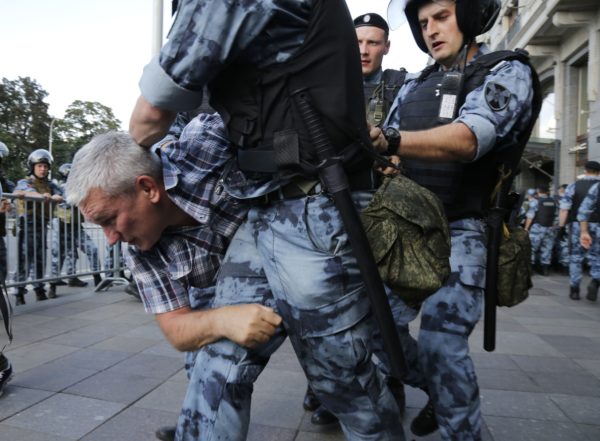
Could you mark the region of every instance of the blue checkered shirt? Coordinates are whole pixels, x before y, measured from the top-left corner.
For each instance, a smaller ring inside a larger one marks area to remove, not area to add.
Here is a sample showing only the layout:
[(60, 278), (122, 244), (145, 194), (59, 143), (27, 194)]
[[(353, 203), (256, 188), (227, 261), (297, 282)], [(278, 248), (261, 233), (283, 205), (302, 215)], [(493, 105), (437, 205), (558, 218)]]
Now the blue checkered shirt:
[(165, 230), (157, 244), (145, 252), (131, 245), (126, 248), (125, 259), (137, 283), (146, 312), (163, 313), (190, 305), (189, 289), (193, 287), (204, 288), (214, 283), (217, 270), (231, 238), (247, 214), (247, 206), (229, 196), (222, 188), (221, 175), (226, 164), (232, 157), (220, 116), (215, 115), (200, 115), (192, 120), (183, 130), (179, 139), (168, 143), (159, 143), (156, 148), (163, 164), (163, 180), (169, 198), (186, 213), (198, 221), (199, 225), (171, 227)]

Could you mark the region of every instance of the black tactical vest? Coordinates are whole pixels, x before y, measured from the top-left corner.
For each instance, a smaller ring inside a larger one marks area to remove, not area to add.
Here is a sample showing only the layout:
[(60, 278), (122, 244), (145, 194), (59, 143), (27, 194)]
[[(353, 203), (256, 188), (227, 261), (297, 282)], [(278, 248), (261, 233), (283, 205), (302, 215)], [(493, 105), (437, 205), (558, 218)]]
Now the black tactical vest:
[(556, 203), (554, 199), (550, 197), (544, 197), (538, 199), (538, 209), (533, 220), (532, 224), (540, 224), (541, 226), (548, 227), (552, 226), (554, 222), (556, 210)]
[[(432, 191), (442, 200), (448, 219), (453, 220), (471, 217), (482, 218), (490, 204), (490, 196), (497, 181), (497, 168), (501, 161), (493, 154), (488, 154), (473, 163), (447, 162), (434, 162), (403, 158), (402, 163), (406, 173), (413, 180)], [(466, 95), (483, 84), (486, 77), (494, 66), (503, 61), (517, 60), (529, 66), (531, 70), (534, 89), (532, 108), (532, 119), (528, 128), (524, 130), (515, 146), (503, 150), (501, 163), (507, 163), (509, 170), (514, 170), (518, 164), (519, 159), (532, 130), (541, 105), (541, 93), (536, 73), (525, 52), (518, 51), (500, 51), (482, 55), (465, 68), (462, 87), (458, 93), (456, 110), (460, 108), (464, 102)], [(447, 124), (452, 120), (443, 120), (438, 117), (442, 98), (440, 90), (445, 72), (436, 70), (438, 66), (434, 65), (425, 69), (417, 80), (418, 84), (404, 97), (401, 107), (401, 115), (400, 130), (410, 131), (425, 130)]]
[(298, 50), (288, 61), (261, 69), (251, 65), (235, 62), (226, 68), (209, 84), (211, 105), (221, 114), (229, 133), (229, 138), (237, 149), (239, 166), (243, 171), (260, 172), (282, 176), (316, 176), (317, 161), (313, 146), (290, 96), (296, 91), (303, 90), (309, 94), (329, 139), (337, 152), (343, 158), (347, 170), (352, 171), (370, 169), (373, 160), (365, 153), (365, 147), (372, 149), (366, 126), (366, 121), (360, 60), (355, 30), (345, 2), (341, 0), (317, 0), (312, 12), (307, 33), (304, 42)]
[[(600, 180), (592, 179), (583, 179), (575, 182), (575, 190), (572, 199), (572, 204), (567, 218), (567, 222), (573, 222), (577, 221), (577, 214), (580, 206), (591, 187), (595, 184), (600, 182)], [(600, 222), (600, 199), (599, 197), (595, 209), (590, 216), (589, 222)]]

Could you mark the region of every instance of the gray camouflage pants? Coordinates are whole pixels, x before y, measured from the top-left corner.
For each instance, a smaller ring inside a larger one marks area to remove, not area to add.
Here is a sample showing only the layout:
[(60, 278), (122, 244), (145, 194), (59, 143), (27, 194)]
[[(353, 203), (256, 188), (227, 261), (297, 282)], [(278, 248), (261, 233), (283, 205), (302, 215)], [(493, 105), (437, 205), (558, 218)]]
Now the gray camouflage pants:
[[(405, 440), (397, 404), (385, 381), (385, 374), (373, 357), (376, 326), (371, 316), (362, 281), (337, 211), (328, 197), (319, 195), (300, 199), (282, 201), (265, 208), (253, 208), (233, 239), (220, 270), (213, 307), (245, 303), (259, 303), (275, 308), (284, 319), (284, 327), (267, 344), (252, 350), (239, 346), (228, 340), (222, 340), (198, 350), (194, 363), (190, 363), (190, 385), (185, 398), (177, 429), (176, 440), (245, 440), (248, 428), (253, 384), (273, 353), (288, 335), (313, 389), (327, 408), (337, 415), (347, 440)], [(357, 205), (364, 206), (371, 197), (370, 193), (354, 194)]]

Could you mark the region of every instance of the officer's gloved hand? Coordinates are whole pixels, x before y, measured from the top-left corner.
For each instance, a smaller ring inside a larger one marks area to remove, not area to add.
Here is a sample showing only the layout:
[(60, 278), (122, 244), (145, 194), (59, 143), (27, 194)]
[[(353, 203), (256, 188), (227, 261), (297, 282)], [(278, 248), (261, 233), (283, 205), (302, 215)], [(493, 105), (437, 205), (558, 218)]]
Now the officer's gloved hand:
[(564, 240), (567, 236), (567, 231), (566, 226), (561, 226), (563, 227), (558, 227), (558, 232), (557, 236), (559, 240)]

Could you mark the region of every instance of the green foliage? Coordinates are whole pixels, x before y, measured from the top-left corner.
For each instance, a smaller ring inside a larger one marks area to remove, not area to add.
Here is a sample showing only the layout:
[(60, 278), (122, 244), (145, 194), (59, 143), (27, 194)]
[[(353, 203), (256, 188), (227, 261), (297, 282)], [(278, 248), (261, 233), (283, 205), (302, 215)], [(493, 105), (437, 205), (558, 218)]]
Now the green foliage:
[[(26, 159), (33, 150), (40, 148), (49, 149), (49, 143), (52, 139), (52, 153), (55, 160), (53, 168), (55, 172), (61, 164), (71, 161), (76, 150), (90, 140), (94, 135), (110, 130), (118, 130), (121, 123), (114, 115), (112, 109), (100, 103), (76, 100), (66, 109), (64, 119), (54, 118), (48, 114), (48, 104), (44, 101), (49, 94), (35, 80), (28, 77), (20, 77), (15, 80), (2, 79), (0, 86), (0, 140), (6, 144), (10, 151), (9, 157), (2, 162), (2, 171), (12, 180), (16, 182), (27, 174)], [(50, 126), (53, 132), (50, 138)]]
[(16, 80), (11, 81), (4, 78), (0, 84), (0, 138), (9, 148), (10, 154), (3, 164), (4, 171), (11, 180), (17, 180), (23, 177), (26, 171), (25, 164), (27, 156), (34, 150), (38, 148), (47, 148), (48, 130), (50, 119), (48, 115), (48, 104), (43, 101), (49, 95), (36, 81), (28, 77), (20, 77)]
[(121, 123), (114, 115), (112, 109), (97, 102), (93, 102), (76, 100), (66, 109), (64, 118), (55, 122), (53, 153), (55, 159), (55, 163), (60, 164), (71, 161), (76, 150), (91, 140), (96, 134), (105, 132), (111, 130), (119, 130)]

